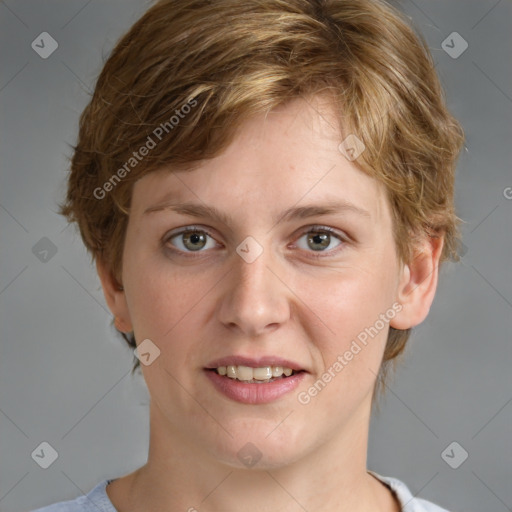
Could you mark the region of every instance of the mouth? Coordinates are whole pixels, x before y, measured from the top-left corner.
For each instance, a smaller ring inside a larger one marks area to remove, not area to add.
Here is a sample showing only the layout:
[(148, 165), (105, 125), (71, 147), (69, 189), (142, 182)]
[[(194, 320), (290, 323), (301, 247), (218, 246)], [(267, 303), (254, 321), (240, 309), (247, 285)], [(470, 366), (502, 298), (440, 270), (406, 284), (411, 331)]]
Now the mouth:
[(285, 379), (299, 373), (304, 372), (304, 370), (295, 370), (289, 367), (283, 366), (269, 366), (253, 367), (242, 365), (229, 365), (225, 366), (219, 366), (216, 368), (207, 368), (207, 371), (216, 372), (218, 375), (242, 382), (252, 384), (263, 384)]
[(236, 402), (253, 405), (268, 403), (277, 400), (297, 388), (308, 372), (297, 364), (280, 358), (268, 357), (253, 359), (241, 357), (230, 357), (214, 361), (204, 369), (207, 377), (217, 391), (226, 397)]

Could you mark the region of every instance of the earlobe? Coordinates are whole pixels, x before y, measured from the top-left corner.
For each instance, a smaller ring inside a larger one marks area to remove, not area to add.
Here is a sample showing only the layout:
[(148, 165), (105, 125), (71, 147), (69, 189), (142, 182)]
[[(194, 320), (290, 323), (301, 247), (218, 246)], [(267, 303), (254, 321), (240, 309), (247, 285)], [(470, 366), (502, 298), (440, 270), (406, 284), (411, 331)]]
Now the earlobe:
[(438, 268), (443, 246), (443, 236), (429, 237), (416, 250), (411, 262), (402, 266), (400, 273), (400, 278), (397, 293), (397, 301), (402, 305), (402, 309), (390, 323), (391, 327), (401, 330), (412, 328), (424, 321), (430, 310), (436, 292), (438, 279)]
[(114, 324), (117, 330), (126, 333), (128, 333), (132, 331), (132, 329), (127, 327), (122, 319), (117, 316), (115, 316), (114, 319)]
[(96, 262), (97, 273), (100, 279), (105, 299), (110, 310), (114, 316), (114, 322), (117, 329), (127, 333), (133, 330), (131, 322), (124, 289), (116, 280), (107, 264), (101, 259), (97, 257)]

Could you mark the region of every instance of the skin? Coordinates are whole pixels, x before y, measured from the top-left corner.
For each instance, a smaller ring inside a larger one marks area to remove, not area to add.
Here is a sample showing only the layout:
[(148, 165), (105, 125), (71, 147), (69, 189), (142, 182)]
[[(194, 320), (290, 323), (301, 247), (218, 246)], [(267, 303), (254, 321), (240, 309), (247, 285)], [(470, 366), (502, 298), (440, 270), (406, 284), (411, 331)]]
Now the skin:
[[(107, 494), (119, 512), (154, 510), (249, 511), (400, 511), (400, 507), (389, 489), (365, 470), (372, 395), (390, 325), (400, 330), (415, 326), (426, 318), (435, 294), (442, 239), (424, 239), (410, 265), (400, 263), (393, 238), (390, 207), (380, 184), (357, 168), (337, 149), (341, 139), (330, 100), (319, 95), (307, 101), (298, 98), (266, 115), (257, 116), (246, 122), (225, 152), (189, 173), (160, 169), (135, 183), (124, 249), (121, 291), (107, 266), (98, 259), (97, 267), (107, 302), (121, 330), (134, 333), (138, 343), (149, 337), (161, 353), (149, 366), (140, 365), (150, 394), (150, 446), (147, 464), (107, 486)], [(269, 404), (247, 405), (230, 400), (215, 389), (202, 370), (212, 360), (229, 355), (274, 355), (298, 362), (308, 372), (298, 389)], [(319, 379), (365, 328), (371, 326), (397, 302), (403, 309), (305, 406), (296, 397)], [(275, 222), (287, 208), (343, 199), (366, 211), (368, 216), (348, 210), (321, 216)], [(213, 206), (232, 218), (226, 223), (207, 217), (192, 217), (166, 209), (144, 214), (146, 209), (163, 204), (171, 200)], [(192, 251), (183, 236), (170, 237), (187, 225), (209, 232), (199, 251)], [(248, 235), (255, 238), (264, 252), (249, 264), (235, 250)], [(249, 441), (263, 454), (255, 466), (247, 469), (236, 454)], [(324, 226), (333, 228), (342, 238), (331, 235), (327, 248), (317, 250), (319, 243), (307, 240)]]

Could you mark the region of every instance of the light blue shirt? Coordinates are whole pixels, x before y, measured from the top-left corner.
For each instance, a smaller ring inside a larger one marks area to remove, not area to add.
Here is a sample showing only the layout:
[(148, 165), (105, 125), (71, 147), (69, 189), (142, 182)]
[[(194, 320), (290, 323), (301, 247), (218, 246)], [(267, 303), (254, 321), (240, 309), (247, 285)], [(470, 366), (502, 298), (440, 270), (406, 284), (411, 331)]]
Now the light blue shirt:
[[(33, 512), (118, 512), (114, 507), (109, 498), (106, 492), (106, 486), (114, 480), (105, 480), (96, 485), (89, 493), (73, 500), (60, 502), (32, 511)], [(367, 471), (385, 484), (394, 492), (401, 506), (401, 512), (448, 512), (448, 511), (430, 502), (423, 499), (415, 498), (403, 482), (395, 478), (382, 476), (372, 471)]]

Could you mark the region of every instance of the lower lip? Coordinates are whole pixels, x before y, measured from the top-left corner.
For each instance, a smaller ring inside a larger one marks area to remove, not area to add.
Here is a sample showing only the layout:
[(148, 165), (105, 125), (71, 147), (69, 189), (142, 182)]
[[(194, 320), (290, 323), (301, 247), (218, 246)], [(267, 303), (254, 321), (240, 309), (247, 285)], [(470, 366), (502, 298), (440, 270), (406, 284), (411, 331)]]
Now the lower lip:
[(229, 398), (240, 403), (251, 404), (263, 404), (273, 402), (288, 393), (296, 389), (304, 377), (307, 372), (300, 372), (289, 377), (279, 379), (266, 383), (245, 383), (241, 381), (220, 375), (215, 371), (206, 370), (206, 374), (217, 390)]

